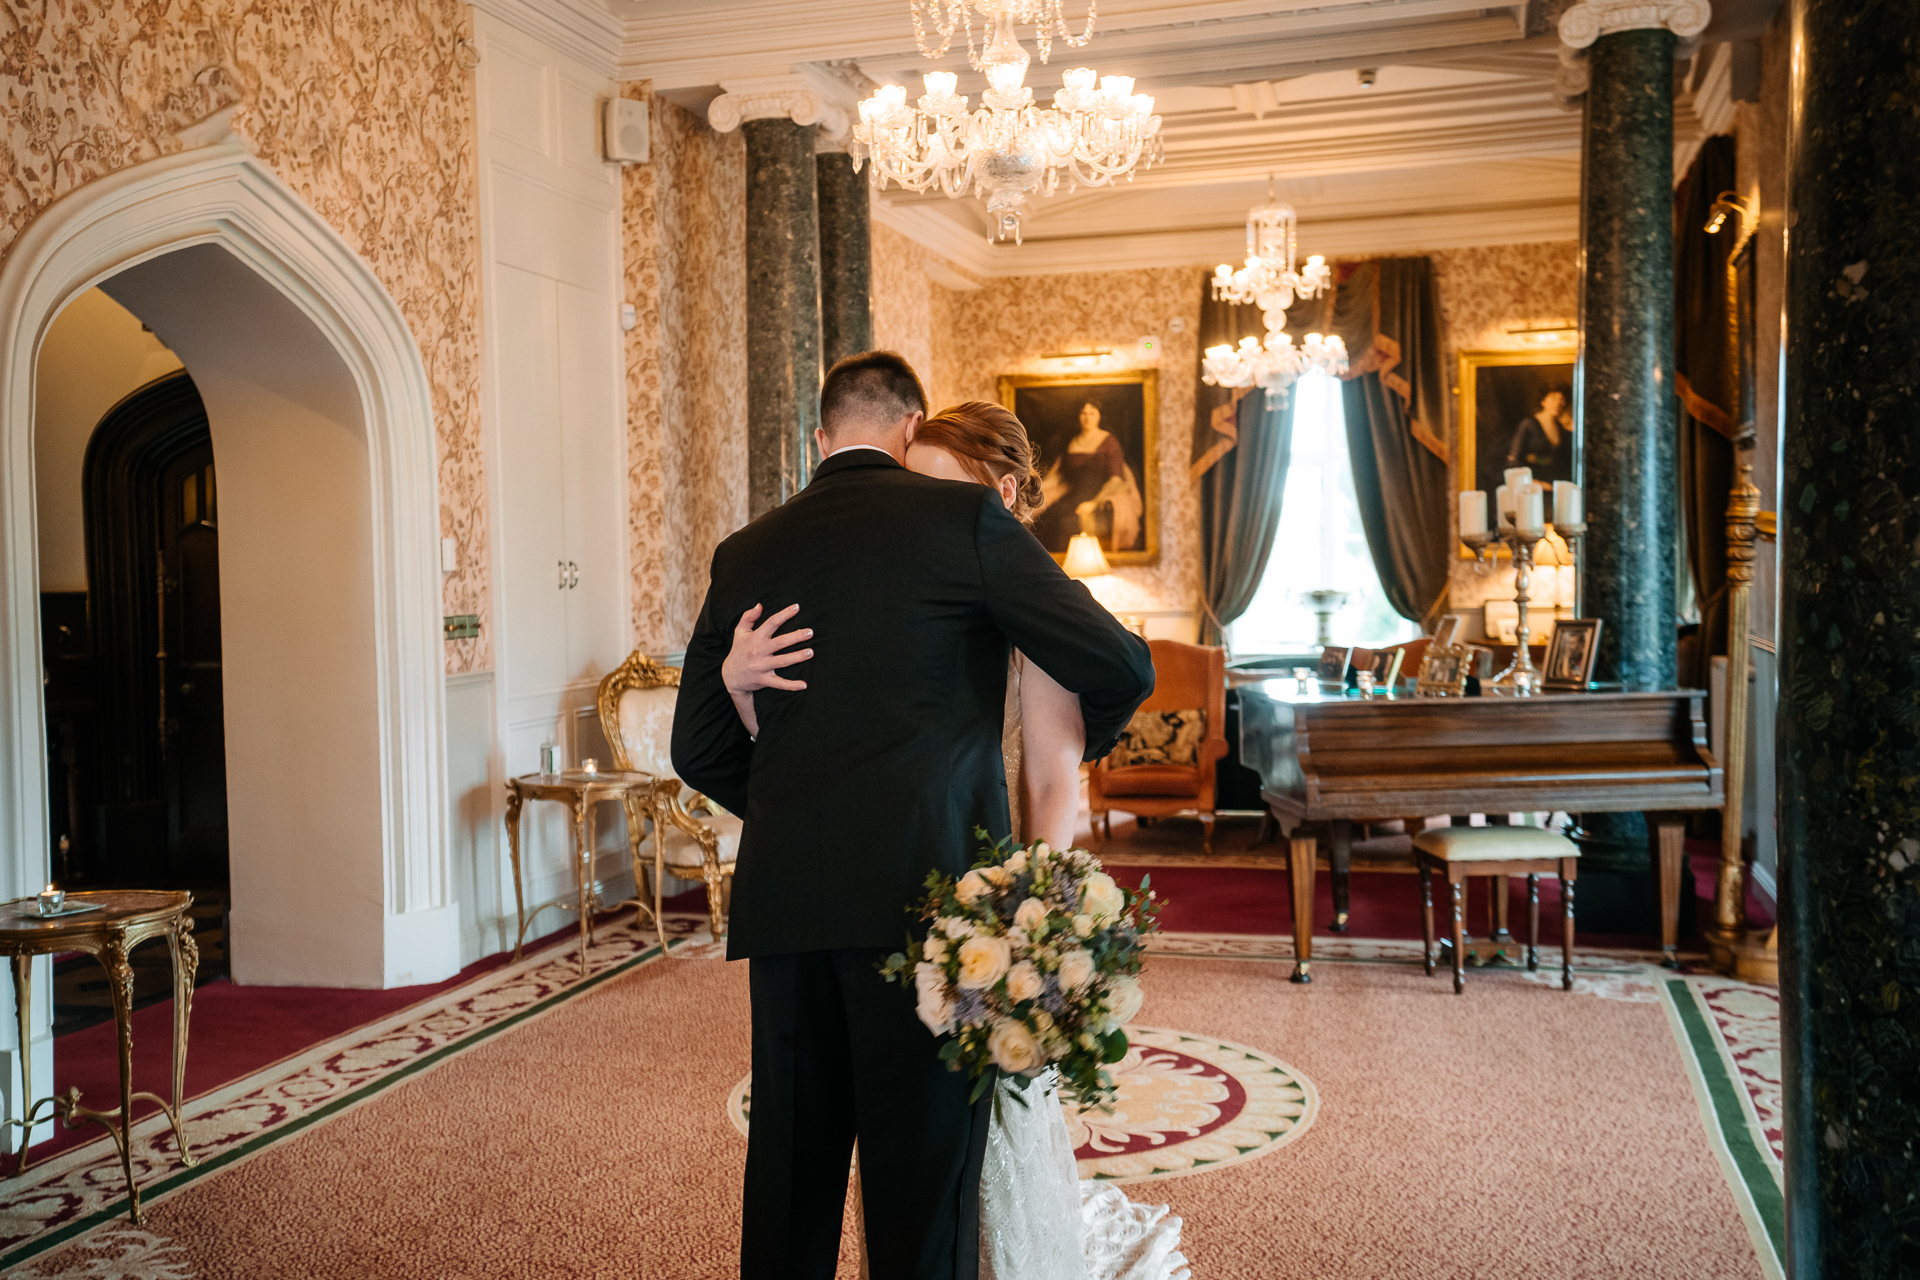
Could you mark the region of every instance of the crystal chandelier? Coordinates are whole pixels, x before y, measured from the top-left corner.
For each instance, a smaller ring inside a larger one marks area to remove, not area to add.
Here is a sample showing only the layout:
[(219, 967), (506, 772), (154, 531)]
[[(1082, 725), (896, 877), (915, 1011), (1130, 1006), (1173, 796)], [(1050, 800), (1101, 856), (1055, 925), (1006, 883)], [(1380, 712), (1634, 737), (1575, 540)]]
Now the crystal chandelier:
[[(942, 57), (951, 46), (956, 28), (964, 28), (970, 63), (975, 69), (984, 69), (979, 55), (975, 53), (971, 25), (971, 10), (976, 7), (984, 15), (995, 16), (996, 10), (991, 0), (909, 0), (917, 44), (922, 54), (930, 58)], [(1055, 33), (1068, 47), (1081, 48), (1091, 40), (1095, 20), (1095, 2), (1089, 0), (1085, 27), (1078, 37), (1071, 35), (1063, 10), (1062, 0), (1002, 0), (1013, 21), (1034, 24), (1036, 41), (1042, 63), (1048, 62)], [(940, 38), (937, 45), (929, 45), (925, 27), (928, 16)]]
[(1213, 281), (1213, 297), (1234, 304), (1256, 303), (1262, 308), (1268, 330), (1275, 332), (1285, 328), (1286, 312), (1297, 298), (1311, 298), (1325, 291), (1331, 280), (1331, 271), (1320, 254), (1307, 258), (1304, 271), (1296, 271), (1296, 214), (1292, 206), (1275, 199), (1270, 177), (1267, 202), (1250, 210), (1246, 226), (1248, 254), (1244, 267), (1237, 271), (1224, 262), (1218, 267)]
[(1251, 336), (1242, 339), (1238, 348), (1224, 344), (1207, 348), (1203, 356), (1203, 382), (1224, 387), (1249, 387), (1257, 385), (1286, 405), (1291, 385), (1313, 370), (1335, 375), (1348, 371), (1348, 354), (1340, 336), (1309, 333), (1301, 346), (1295, 346), (1290, 334), (1270, 331), (1264, 343)]
[[(972, 192), (985, 199), (995, 225), (989, 239), (1021, 238), (1021, 216), (1030, 192), (1052, 195), (1064, 174), (1071, 188), (1104, 186), (1160, 157), (1160, 123), (1150, 95), (1134, 94), (1131, 76), (1099, 77), (1088, 67), (1066, 71), (1051, 108), (1037, 107), (1024, 80), (1030, 58), (1013, 33), (1015, 19), (1030, 20), (1048, 8), (1037, 0), (975, 0), (980, 11), (993, 21), (993, 35), (974, 62), (989, 82), (980, 109), (968, 112), (968, 98), (954, 94), (957, 78), (951, 71), (924, 75), (925, 94), (909, 106), (905, 87), (885, 86), (860, 104), (851, 147), (856, 167), (871, 159), (873, 187), (883, 189), (889, 181), (915, 192), (938, 190), (955, 199)], [(959, 0), (947, 0), (950, 15)]]

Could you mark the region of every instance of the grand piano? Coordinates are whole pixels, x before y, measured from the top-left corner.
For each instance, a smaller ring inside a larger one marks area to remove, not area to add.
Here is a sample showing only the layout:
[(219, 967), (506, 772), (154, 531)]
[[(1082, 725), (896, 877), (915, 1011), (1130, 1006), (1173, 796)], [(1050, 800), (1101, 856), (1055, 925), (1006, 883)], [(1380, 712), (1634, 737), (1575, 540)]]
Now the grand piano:
[[(1542, 811), (1647, 813), (1656, 857), (1663, 948), (1670, 963), (1676, 955), (1684, 811), (1722, 807), (1723, 771), (1708, 747), (1703, 690), (1549, 693), (1529, 697), (1425, 698), (1379, 695), (1368, 701), (1286, 678), (1241, 684), (1241, 761), (1260, 775), (1262, 799), (1286, 838), (1295, 942), (1294, 982), (1309, 982), (1314, 875), (1323, 865), (1334, 873), (1336, 928), (1344, 928), (1353, 823), (1394, 819)], [(1407, 864), (1363, 869), (1413, 870)]]

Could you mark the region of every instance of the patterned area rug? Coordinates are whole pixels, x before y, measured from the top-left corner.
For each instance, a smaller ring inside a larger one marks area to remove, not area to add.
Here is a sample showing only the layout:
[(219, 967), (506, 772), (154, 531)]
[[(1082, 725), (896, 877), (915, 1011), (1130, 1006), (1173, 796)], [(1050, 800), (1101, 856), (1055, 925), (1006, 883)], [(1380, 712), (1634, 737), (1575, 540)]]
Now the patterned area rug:
[[(1111, 1111), (1067, 1109), (1081, 1178), (1130, 1183), (1208, 1172), (1269, 1154), (1305, 1135), (1319, 1109), (1318, 1090), (1300, 1071), (1277, 1058), (1247, 1046), (1162, 1028), (1131, 1026), (1129, 1053), (1112, 1068), (1118, 1093)], [(743, 1136), (749, 1129), (751, 1075), (734, 1087), (726, 1102), (729, 1119)]]
[[(1571, 996), (1540, 988), (1559, 974), (1475, 969), (1462, 999), (1418, 972), (1419, 943), (1316, 938), (1324, 979), (1305, 989), (1284, 983), (1287, 939), (1191, 934), (1157, 938), (1148, 1009), (1181, 1030), (1140, 1027), (1114, 1115), (1078, 1118), (1076, 1140), (1086, 1175), (1152, 1185), (1134, 1198), (1168, 1202), (1188, 1223), (1187, 1253), (1211, 1280), (1266, 1280), (1278, 1258), (1319, 1277), (1533, 1276), (1523, 1259), (1551, 1256), (1564, 1276), (1780, 1276), (1778, 1000), (1768, 989), (1660, 969), (1651, 955), (1581, 951)], [(679, 962), (720, 956), (692, 918), (673, 922), (670, 957), (628, 926), (604, 928), (584, 982), (566, 943), (191, 1103), (190, 1136), (204, 1163), (180, 1170), (161, 1122), (136, 1131), (150, 1223), (128, 1224), (117, 1158), (104, 1138), (0, 1185), (0, 1271), (10, 1280), (266, 1280), (271, 1277), (642, 1275), (688, 1280), (731, 1275), (743, 1142), (729, 1133), (746, 1112), (743, 966)], [(1701, 1198), (1718, 1165), (1731, 1195)], [(1615, 1224), (1597, 1236), (1579, 1225), (1592, 1212)]]

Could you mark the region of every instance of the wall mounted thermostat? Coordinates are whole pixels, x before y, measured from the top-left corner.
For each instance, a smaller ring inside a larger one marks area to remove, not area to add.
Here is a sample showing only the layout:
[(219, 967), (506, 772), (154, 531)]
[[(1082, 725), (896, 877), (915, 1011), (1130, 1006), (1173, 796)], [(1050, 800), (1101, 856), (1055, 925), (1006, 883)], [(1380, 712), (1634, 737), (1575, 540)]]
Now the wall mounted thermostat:
[(650, 155), (649, 106), (647, 102), (624, 98), (614, 98), (607, 101), (603, 109), (605, 159), (623, 164), (648, 163)]

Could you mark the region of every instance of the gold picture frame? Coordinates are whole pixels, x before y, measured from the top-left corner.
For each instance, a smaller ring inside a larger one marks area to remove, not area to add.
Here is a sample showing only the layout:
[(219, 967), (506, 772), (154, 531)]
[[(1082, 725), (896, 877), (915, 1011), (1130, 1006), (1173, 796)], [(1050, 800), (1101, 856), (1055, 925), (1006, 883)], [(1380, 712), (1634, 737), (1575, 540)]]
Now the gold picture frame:
[(1430, 644), (1426, 650), (1416, 677), (1416, 697), (1464, 697), (1468, 678), (1472, 673), (1473, 647), (1469, 645), (1444, 645)]
[(1146, 369), (1075, 375), (1003, 375), (997, 380), (1001, 403), (1020, 417), (1039, 453), (1039, 467), (1050, 492), (1062, 481), (1057, 468), (1070, 440), (1081, 431), (1082, 405), (1091, 404), (1099, 411), (1098, 428), (1108, 432), (1118, 448), (1139, 499), (1138, 529), (1131, 546), (1111, 546), (1117, 528), (1125, 528), (1125, 489), (1088, 518), (1064, 509), (1066, 494), (1045, 505), (1035, 521), (1035, 533), (1058, 561), (1064, 561), (1067, 539), (1090, 519), (1110, 567), (1151, 565), (1158, 562), (1160, 517), (1158, 450), (1159, 431), (1158, 370)]
[[(1571, 426), (1565, 444), (1565, 465), (1535, 467), (1535, 480), (1576, 479), (1582, 436), (1570, 397), (1578, 351), (1569, 343), (1523, 350), (1480, 350), (1460, 352), (1457, 398), (1456, 493), (1484, 489), (1490, 504), (1507, 463), (1507, 452), (1527, 403), (1537, 403), (1549, 390), (1565, 389), (1569, 398), (1565, 407)], [(1460, 558), (1472, 558), (1476, 553), (1462, 542), (1457, 545)], [(1495, 543), (1494, 553), (1503, 557), (1509, 553), (1503, 543)]]

